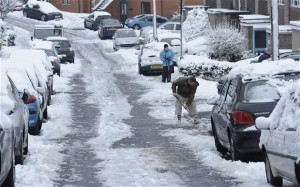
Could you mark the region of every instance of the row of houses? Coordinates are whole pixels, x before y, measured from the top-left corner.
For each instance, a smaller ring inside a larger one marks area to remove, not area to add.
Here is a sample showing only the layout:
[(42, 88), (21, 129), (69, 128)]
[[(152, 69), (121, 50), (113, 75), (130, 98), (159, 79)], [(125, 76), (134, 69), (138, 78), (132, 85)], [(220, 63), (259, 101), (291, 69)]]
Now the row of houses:
[[(272, 4), (272, 0), (183, 0), (185, 4), (185, 7), (200, 6), (203, 8), (208, 9), (207, 11), (211, 25), (214, 29), (218, 25), (223, 25), (226, 23), (234, 24), (245, 31), (247, 38), (247, 48), (255, 53), (260, 53), (264, 51), (272, 45), (271, 42), (272, 31), (271, 26)], [(114, 18), (118, 18), (123, 22), (128, 18), (141, 14), (151, 14), (152, 12), (153, 0), (47, 0), (61, 10), (71, 12), (79, 12), (88, 13), (95, 10), (104, 10), (110, 12)], [(300, 18), (300, 0), (278, 0), (279, 4), (278, 8), (279, 12), (279, 19), (280, 29), (279, 43), (280, 49), (292, 49), (296, 51), (300, 50), (300, 26), (299, 22)], [(155, 0), (157, 7), (157, 14), (170, 18), (179, 8), (179, 4), (180, 0)]]

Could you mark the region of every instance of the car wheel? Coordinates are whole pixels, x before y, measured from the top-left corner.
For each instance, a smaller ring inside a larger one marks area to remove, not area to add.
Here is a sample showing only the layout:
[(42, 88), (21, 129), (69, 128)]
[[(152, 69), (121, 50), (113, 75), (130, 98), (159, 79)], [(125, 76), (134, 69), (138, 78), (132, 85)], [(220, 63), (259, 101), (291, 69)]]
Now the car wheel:
[(20, 148), (20, 155), (16, 155), (15, 158), (15, 163), (18, 164), (23, 165), (24, 161), (24, 153), (23, 144), (23, 140), (21, 140), (20, 146), (19, 150)]
[(24, 155), (27, 155), (28, 153), (28, 148), (29, 146), (28, 141), (28, 137), (27, 135), (27, 140), (26, 141), (27, 145), (24, 149)]
[(35, 127), (29, 127), (29, 134), (34, 135), (39, 135), (40, 131), (40, 127), (42, 126), (42, 121), (43, 120), (39, 119)]
[(43, 117), (44, 119), (48, 119), (48, 108), (47, 106), (43, 113)]
[(214, 125), (212, 121), (212, 128), (215, 144), (215, 146), (218, 152), (219, 152), (223, 155), (227, 153), (229, 151), (223, 146), (222, 146), (218, 138), (216, 130)]
[(234, 141), (232, 136), (230, 136), (230, 150), (229, 150), (231, 157), (232, 161), (242, 160), (241, 159), (241, 155), (237, 150), (234, 144)]
[(267, 179), (268, 183), (272, 185), (272, 186), (281, 187), (283, 183), (283, 179), (279, 177), (274, 177), (272, 172), (270, 163), (266, 152), (265, 155), (265, 167)]
[(41, 21), (45, 21), (46, 17), (45, 15), (41, 15), (40, 19)]
[(133, 29), (136, 30), (140, 30), (140, 28), (141, 28), (139, 24), (135, 24), (134, 26), (133, 24)]
[(0, 186), (14, 187), (15, 171), (15, 167), (13, 162), (12, 162), (10, 170), (2, 185)]
[(23, 11), (24, 18), (25, 16), (27, 18), (28, 17), (27, 12), (25, 12)]

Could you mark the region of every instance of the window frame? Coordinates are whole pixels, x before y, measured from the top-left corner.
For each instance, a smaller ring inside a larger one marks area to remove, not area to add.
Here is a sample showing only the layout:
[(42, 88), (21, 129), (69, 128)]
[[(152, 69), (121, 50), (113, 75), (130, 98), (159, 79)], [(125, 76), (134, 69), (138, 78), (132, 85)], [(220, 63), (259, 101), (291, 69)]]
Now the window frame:
[(291, 7), (298, 8), (300, 8), (300, 0), (291, 0)]
[(62, 4), (65, 5), (71, 5), (71, 0), (62, 0)]

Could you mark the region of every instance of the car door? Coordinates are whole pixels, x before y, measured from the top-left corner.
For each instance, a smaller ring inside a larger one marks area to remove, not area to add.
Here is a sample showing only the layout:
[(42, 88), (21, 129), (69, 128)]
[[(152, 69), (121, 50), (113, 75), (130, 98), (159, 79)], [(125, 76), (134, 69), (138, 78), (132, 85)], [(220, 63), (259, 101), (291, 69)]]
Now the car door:
[(86, 26), (91, 29), (92, 27), (92, 25), (94, 21), (94, 15), (89, 15), (86, 20)]
[(180, 24), (176, 24), (175, 26), (175, 30), (178, 31), (182, 30), (181, 29), (181, 25)]
[(223, 122), (222, 117), (222, 107), (226, 97), (227, 91), (229, 85), (229, 81), (225, 82), (219, 95), (220, 96), (216, 106), (215, 107), (213, 113), (213, 118), (215, 126), (215, 129), (217, 133), (219, 139), (223, 142), (225, 141), (224, 138), (223, 132), (221, 127)]
[(144, 27), (149, 26), (153, 26), (153, 16), (149, 16), (145, 18), (145, 20), (141, 26)]

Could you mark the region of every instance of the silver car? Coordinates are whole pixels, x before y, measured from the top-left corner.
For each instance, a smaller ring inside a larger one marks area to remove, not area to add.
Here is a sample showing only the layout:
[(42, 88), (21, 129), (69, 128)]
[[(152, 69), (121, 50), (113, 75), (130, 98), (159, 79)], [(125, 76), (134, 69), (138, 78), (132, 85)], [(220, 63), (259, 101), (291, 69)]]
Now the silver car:
[(113, 37), (113, 49), (116, 51), (120, 49), (121, 48), (131, 48), (140, 49), (139, 39), (136, 33), (133, 29), (118, 29), (115, 33)]

